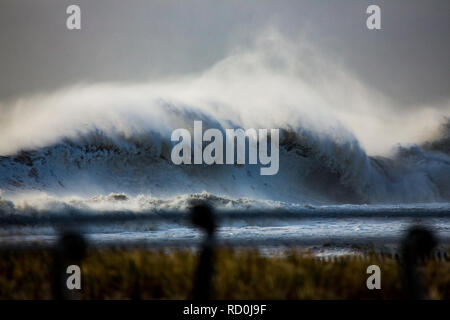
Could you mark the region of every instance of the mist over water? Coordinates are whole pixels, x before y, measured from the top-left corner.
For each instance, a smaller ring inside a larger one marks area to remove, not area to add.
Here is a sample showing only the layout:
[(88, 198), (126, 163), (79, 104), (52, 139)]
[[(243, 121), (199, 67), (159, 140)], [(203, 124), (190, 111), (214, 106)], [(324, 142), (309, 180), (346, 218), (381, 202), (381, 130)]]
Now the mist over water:
[[(305, 41), (289, 42), (274, 31), (268, 31), (251, 45), (238, 47), (226, 57), (204, 72), (145, 83), (111, 83), (81, 84), (50, 93), (24, 98), (1, 108), (4, 112), (0, 121), (0, 188), (6, 198), (32, 193), (88, 198), (111, 193), (125, 193), (129, 198), (144, 194), (161, 199), (202, 192), (223, 197), (292, 203), (391, 203), (448, 202), (450, 198), (450, 160), (448, 150), (448, 131), (436, 132), (446, 120), (442, 111), (448, 109), (421, 108), (404, 114), (392, 106), (388, 98), (366, 86), (335, 61), (326, 59)], [(205, 128), (280, 128), (280, 170), (276, 176), (263, 177), (258, 174), (260, 166), (250, 165), (175, 166), (170, 161), (170, 134), (176, 128), (192, 129), (194, 120), (202, 120)]]

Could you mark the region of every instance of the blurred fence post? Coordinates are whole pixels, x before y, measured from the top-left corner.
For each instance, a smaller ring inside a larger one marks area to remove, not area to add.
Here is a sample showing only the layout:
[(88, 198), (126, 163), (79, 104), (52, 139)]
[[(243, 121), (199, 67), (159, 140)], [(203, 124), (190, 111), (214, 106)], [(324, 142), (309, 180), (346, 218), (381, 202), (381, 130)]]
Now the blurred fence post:
[(53, 252), (54, 259), (53, 264), (53, 293), (54, 299), (61, 300), (76, 300), (81, 298), (80, 291), (75, 289), (71, 290), (67, 287), (67, 279), (69, 275), (66, 273), (68, 266), (73, 265), (81, 266), (82, 259), (85, 257), (87, 244), (81, 234), (71, 231), (67, 232), (64, 232), (55, 245)]
[(212, 289), (212, 281), (214, 269), (215, 257), (215, 231), (216, 227), (213, 213), (211, 208), (205, 204), (196, 205), (192, 210), (192, 220), (193, 224), (204, 230), (206, 234), (202, 247), (194, 280), (193, 297), (194, 300), (207, 300), (211, 298)]
[(428, 296), (426, 288), (423, 282), (422, 275), (419, 269), (419, 265), (424, 262), (427, 258), (431, 257), (431, 254), (437, 243), (436, 239), (431, 231), (421, 226), (415, 226), (410, 229), (403, 241), (401, 249), (404, 277), (405, 296), (410, 299), (427, 299)]

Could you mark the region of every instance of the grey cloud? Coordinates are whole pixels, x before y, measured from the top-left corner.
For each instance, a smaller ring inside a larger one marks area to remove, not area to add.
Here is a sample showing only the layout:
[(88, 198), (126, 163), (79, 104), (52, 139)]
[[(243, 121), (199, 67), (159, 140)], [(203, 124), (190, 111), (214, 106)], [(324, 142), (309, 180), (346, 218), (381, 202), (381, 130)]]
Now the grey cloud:
[[(281, 1), (212, 1), (202, 0), (180, 1), (107, 0), (103, 1), (2, 0), (0, 4), (0, 101), (6, 101), (30, 94), (49, 91), (80, 82), (116, 81), (123, 82), (142, 81), (203, 70), (225, 56), (234, 45), (246, 43), (267, 26), (275, 27), (288, 38), (295, 39), (301, 34), (327, 55), (356, 74), (360, 80), (394, 100), (400, 108), (410, 108), (426, 104), (437, 106), (450, 98), (450, 2), (446, 0), (416, 1), (391, 0), (387, 1), (335, 1), (331, 0)], [(365, 10), (369, 4), (379, 4), (382, 10), (382, 31), (368, 31), (365, 27)], [(82, 8), (82, 31), (69, 31), (65, 28), (66, 6), (77, 3)]]

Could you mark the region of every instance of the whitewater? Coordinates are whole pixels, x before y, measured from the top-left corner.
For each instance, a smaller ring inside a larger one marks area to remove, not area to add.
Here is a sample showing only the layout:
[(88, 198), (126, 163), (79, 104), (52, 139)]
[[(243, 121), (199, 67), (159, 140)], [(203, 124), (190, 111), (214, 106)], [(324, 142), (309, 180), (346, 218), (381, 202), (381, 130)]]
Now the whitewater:
[[(0, 209), (3, 214), (34, 214), (50, 210), (87, 209), (99, 212), (109, 210), (130, 210), (134, 211), (174, 209), (186, 210), (193, 199), (200, 199), (222, 209), (309, 208), (313, 211), (329, 207), (357, 208), (363, 212), (372, 208), (410, 208), (424, 211), (439, 208), (445, 214), (450, 211), (450, 125), (447, 116), (428, 109), (406, 116), (394, 115), (388, 111), (388, 99), (364, 86), (350, 74), (325, 60), (310, 48), (295, 46), (273, 34), (258, 40), (252, 49), (238, 49), (202, 73), (138, 84), (121, 83), (79, 84), (50, 93), (25, 97), (7, 105), (1, 105), (0, 130)], [(259, 175), (259, 165), (173, 165), (170, 155), (173, 144), (169, 136), (176, 128), (186, 128), (192, 132), (194, 121), (202, 121), (204, 128), (232, 129), (243, 128), (280, 128), (279, 172), (272, 176)], [(332, 224), (312, 219), (309, 223), (274, 226), (254, 226), (244, 223), (219, 232), (231, 238), (242, 236), (260, 237), (302, 235), (329, 236), (350, 235), (365, 237), (382, 234), (397, 237), (409, 225), (408, 221), (389, 222), (349, 221)], [(114, 238), (152, 238), (195, 237), (190, 229), (171, 225), (155, 230), (142, 230), (121, 228), (99, 229), (92, 234), (98, 241)], [(450, 233), (448, 221), (435, 220), (432, 225), (442, 236)], [(21, 230), (22, 237), (53, 237), (48, 230), (41, 234), (31, 228)], [(434, 127), (425, 134), (419, 125), (423, 121)], [(11, 230), (1, 229), (2, 238), (12, 237)]]

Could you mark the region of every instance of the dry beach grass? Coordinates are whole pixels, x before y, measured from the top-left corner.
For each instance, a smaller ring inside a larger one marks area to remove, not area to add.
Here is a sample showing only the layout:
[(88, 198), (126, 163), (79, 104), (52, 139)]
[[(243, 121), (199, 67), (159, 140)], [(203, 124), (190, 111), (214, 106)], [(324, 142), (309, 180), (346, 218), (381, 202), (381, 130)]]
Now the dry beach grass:
[[(214, 298), (219, 299), (397, 299), (404, 298), (402, 268), (395, 259), (374, 256), (358, 257), (347, 256), (334, 261), (324, 262), (306, 253), (293, 250), (281, 255), (264, 255), (256, 250), (242, 250), (220, 249), (217, 254), (214, 278)], [(190, 298), (193, 287), (193, 280), (198, 258), (198, 252), (186, 250), (156, 251), (140, 249), (130, 250), (117, 250), (89, 250), (82, 266), (82, 299), (183, 299)], [(50, 251), (32, 251), (0, 252), (0, 299), (52, 299), (52, 256)], [(450, 299), (450, 262), (430, 260), (421, 267), (425, 283), (428, 289), (428, 296), (433, 299)], [(378, 264), (382, 271), (381, 290), (368, 290), (366, 286), (366, 267), (372, 264)]]

